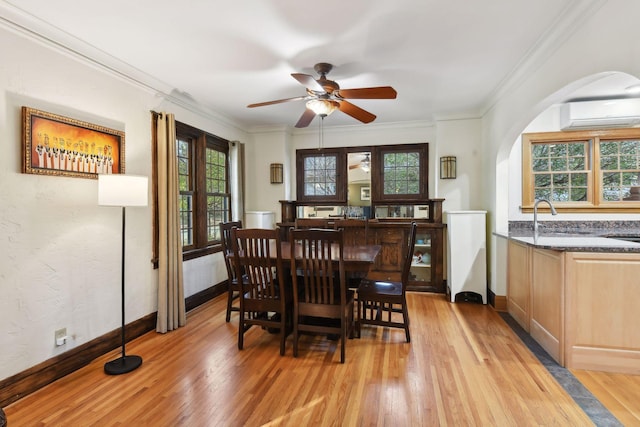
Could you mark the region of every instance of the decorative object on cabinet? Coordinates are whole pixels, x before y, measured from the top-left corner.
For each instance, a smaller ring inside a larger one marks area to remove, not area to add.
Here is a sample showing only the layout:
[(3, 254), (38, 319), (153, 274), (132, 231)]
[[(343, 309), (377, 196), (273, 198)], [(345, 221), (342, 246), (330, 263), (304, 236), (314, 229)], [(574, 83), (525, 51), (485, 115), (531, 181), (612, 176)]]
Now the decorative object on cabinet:
[(122, 350), (122, 356), (105, 364), (104, 371), (110, 375), (117, 375), (130, 372), (138, 368), (142, 363), (142, 357), (135, 355), (126, 355), (125, 348), (125, 254), (125, 207), (148, 206), (148, 178), (144, 176), (124, 175), (125, 174), (109, 175), (100, 174), (98, 178), (98, 205), (103, 206), (120, 206), (122, 211), (121, 262), (121, 316), (122, 324), (121, 328)]
[(273, 184), (282, 184), (283, 182), (283, 164), (281, 163), (274, 163), (270, 164), (270, 182)]
[(457, 161), (455, 156), (444, 156), (440, 158), (440, 179), (456, 179), (456, 165)]
[(53, 175), (96, 179), (99, 174), (124, 174), (125, 169), (124, 154), (125, 136), (124, 132), (23, 106), (22, 111), (22, 172), (32, 174)]

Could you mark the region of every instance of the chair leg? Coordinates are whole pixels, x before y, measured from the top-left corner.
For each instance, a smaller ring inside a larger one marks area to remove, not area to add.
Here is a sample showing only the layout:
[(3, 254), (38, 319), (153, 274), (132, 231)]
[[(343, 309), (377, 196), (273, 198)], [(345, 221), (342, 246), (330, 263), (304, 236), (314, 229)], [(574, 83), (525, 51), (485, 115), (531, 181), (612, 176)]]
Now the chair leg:
[(285, 353), (285, 348), (287, 333), (287, 317), (285, 313), (281, 314), (280, 329), (281, 338), (280, 347), (280, 354), (282, 357)]
[(243, 350), (243, 335), (245, 330), (244, 319), (244, 313), (240, 311), (240, 316), (238, 328), (238, 346), (239, 350)]
[(340, 362), (343, 364), (345, 361), (345, 351), (346, 331), (347, 326), (346, 323), (347, 319), (343, 318), (341, 324), (342, 322), (341, 331), (341, 335), (340, 339), (341, 343), (341, 357)]
[(230, 322), (231, 310), (232, 306), (233, 294), (233, 290), (230, 288), (229, 287), (228, 294), (227, 304), (226, 317), (226, 321), (227, 323)]
[(298, 356), (298, 339), (299, 335), (298, 326), (298, 317), (297, 310), (294, 311), (293, 324), (293, 356), (296, 357)]
[(410, 341), (409, 320), (409, 315), (407, 307), (406, 300), (405, 300), (402, 305), (403, 316), (406, 339), (407, 343), (411, 342)]

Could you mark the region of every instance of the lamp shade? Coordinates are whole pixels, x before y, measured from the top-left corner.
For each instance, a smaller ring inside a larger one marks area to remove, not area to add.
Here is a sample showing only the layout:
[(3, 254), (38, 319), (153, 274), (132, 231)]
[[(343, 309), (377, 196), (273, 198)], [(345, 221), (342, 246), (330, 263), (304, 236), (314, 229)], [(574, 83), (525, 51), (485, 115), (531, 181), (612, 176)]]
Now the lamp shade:
[(147, 206), (148, 202), (148, 177), (142, 176), (119, 174), (100, 174), (98, 177), (98, 205), (105, 206)]
[(316, 114), (322, 116), (327, 116), (340, 107), (337, 101), (325, 99), (313, 99), (306, 102), (306, 107), (311, 110)]

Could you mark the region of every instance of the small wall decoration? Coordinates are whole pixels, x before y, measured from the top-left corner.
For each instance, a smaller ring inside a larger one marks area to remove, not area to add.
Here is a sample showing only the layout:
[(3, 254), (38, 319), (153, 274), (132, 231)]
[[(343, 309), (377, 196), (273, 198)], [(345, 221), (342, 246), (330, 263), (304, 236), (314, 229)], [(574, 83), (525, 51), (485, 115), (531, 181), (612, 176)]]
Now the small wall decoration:
[(124, 152), (125, 138), (124, 132), (22, 106), (22, 129), (23, 173), (80, 177), (97, 179), (98, 174), (119, 174), (125, 172)]
[(360, 192), (360, 199), (364, 201), (366, 201), (370, 200), (370, 187), (361, 187)]

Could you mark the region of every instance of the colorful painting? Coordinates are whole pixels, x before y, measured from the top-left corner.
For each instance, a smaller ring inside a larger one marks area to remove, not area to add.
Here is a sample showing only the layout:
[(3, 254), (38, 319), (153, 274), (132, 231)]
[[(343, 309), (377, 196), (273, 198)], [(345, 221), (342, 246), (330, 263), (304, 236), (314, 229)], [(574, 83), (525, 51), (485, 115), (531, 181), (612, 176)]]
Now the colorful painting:
[(113, 174), (124, 173), (124, 132), (22, 106), (23, 134), (23, 173), (79, 177), (96, 179), (99, 174)]

